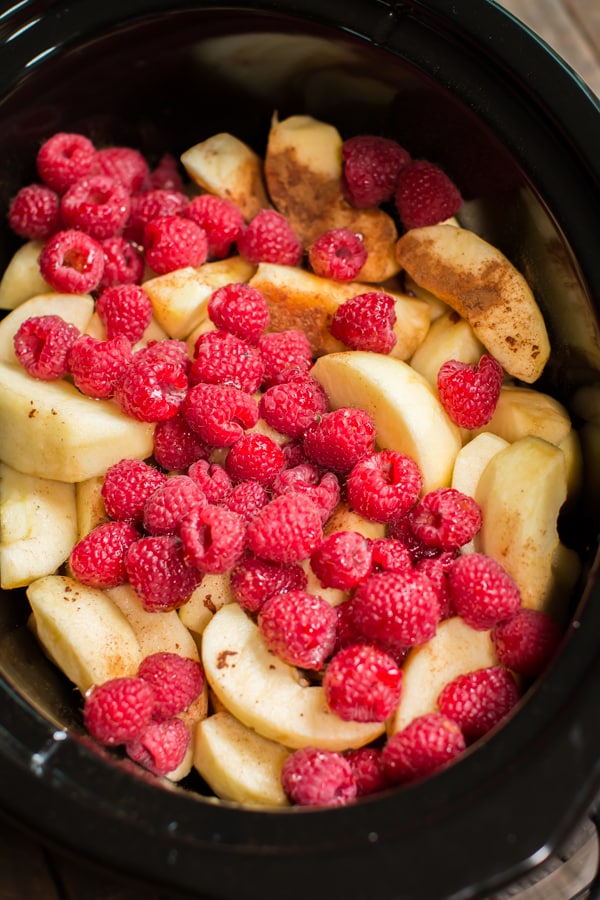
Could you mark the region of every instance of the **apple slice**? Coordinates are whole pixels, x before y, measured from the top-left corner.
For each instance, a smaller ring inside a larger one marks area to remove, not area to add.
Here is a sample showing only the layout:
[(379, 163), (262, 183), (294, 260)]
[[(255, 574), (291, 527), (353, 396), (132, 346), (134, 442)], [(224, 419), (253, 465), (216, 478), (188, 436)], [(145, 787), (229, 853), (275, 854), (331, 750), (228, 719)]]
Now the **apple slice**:
[(23, 474), (4, 463), (0, 463), (0, 585), (6, 589), (24, 586), (40, 577), (54, 573), (68, 557), (77, 539), (77, 519), (75, 490), (74, 485)]
[(94, 300), (90, 295), (66, 294), (52, 292), (33, 296), (23, 302), (0, 322), (0, 360), (17, 364), (17, 360), (14, 350), (14, 337), (22, 323), (32, 317), (55, 315), (74, 325), (83, 333), (86, 329), (92, 316), (94, 308)]
[(411, 367), (423, 375), (437, 390), (437, 380), (440, 367), (449, 360), (457, 360), (464, 363), (473, 364), (477, 363), (485, 350), (469, 323), (452, 310), (449, 310), (434, 321), (410, 360)]
[(398, 241), (396, 249), (398, 261), (417, 283), (444, 301), (469, 322), (479, 340), (498, 361), (507, 373), (527, 383), (532, 383), (540, 377), (550, 354), (550, 346), (543, 315), (525, 278), (501, 252), (470, 230), (442, 224), (407, 231)]
[(77, 482), (102, 474), (114, 463), (125, 457), (144, 459), (152, 454), (154, 426), (126, 417), (112, 401), (93, 400), (80, 393), (73, 385), (63, 380), (45, 382), (32, 379), (22, 368), (0, 361), (0, 459), (24, 474), (67, 482)]
[(198, 639), (217, 610), (228, 603), (233, 602), (234, 598), (230, 586), (229, 575), (225, 573), (210, 574), (205, 574), (200, 584), (193, 592), (188, 600), (178, 610), (179, 617), (184, 626)]
[(332, 409), (349, 406), (362, 408), (371, 415), (375, 423), (377, 444), (382, 449), (392, 449), (412, 457), (420, 467), (424, 482), (425, 491), (450, 484), (456, 456), (461, 446), (461, 432), (448, 417), (430, 383), (403, 361), (379, 354), (360, 351), (348, 351), (320, 356), (310, 371), (323, 386), (328, 396)]
[[(490, 433), (482, 432), (462, 447), (457, 455), (453, 471), (451, 486), (462, 493), (474, 498), (477, 486), (484, 470), (490, 460), (499, 452), (509, 446), (509, 442), (497, 435)], [(472, 539), (461, 547), (461, 553), (467, 553), (476, 551), (475, 539)]]
[(278, 743), (265, 738), (245, 726), (226, 711), (220, 711), (206, 718), (197, 726), (195, 738), (194, 767), (219, 798), (245, 804), (274, 807), (289, 805), (281, 784), (281, 769), (290, 751)]
[(105, 591), (107, 595), (123, 614), (131, 626), (138, 640), (143, 657), (160, 652), (168, 652), (199, 660), (199, 653), (194, 639), (177, 614), (176, 609), (155, 614), (144, 609), (141, 602), (129, 584), (125, 584)]
[(243, 724), (267, 738), (292, 748), (315, 746), (325, 749), (342, 750), (359, 747), (369, 743), (384, 732), (383, 723), (345, 722), (327, 709), (322, 685), (308, 685), (296, 669), (284, 663), (269, 651), (257, 626), (235, 602), (219, 609), (204, 630), (202, 642), (202, 659), (208, 683), (223, 706)]
[(559, 401), (547, 394), (532, 388), (514, 385), (504, 384), (501, 388), (497, 405), (493, 417), (481, 430), (495, 433), (511, 443), (525, 436), (536, 436), (558, 445), (568, 434), (571, 429), (571, 421), (568, 411)]
[(52, 291), (51, 287), (40, 274), (39, 265), (39, 256), (43, 247), (43, 241), (28, 241), (19, 247), (10, 260), (0, 280), (0, 309), (13, 309), (32, 296)]
[(97, 526), (109, 520), (101, 493), (104, 480), (104, 476), (98, 475), (75, 484), (77, 517), (78, 541), (82, 539)]

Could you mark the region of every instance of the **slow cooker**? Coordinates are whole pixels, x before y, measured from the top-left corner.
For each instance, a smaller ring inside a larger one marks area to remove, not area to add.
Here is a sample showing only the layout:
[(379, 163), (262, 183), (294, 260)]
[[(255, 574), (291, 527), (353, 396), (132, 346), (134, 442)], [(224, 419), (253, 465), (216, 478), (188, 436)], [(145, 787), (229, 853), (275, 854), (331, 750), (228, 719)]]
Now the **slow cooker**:
[[(343, 136), (371, 132), (394, 137), (418, 155), (439, 162), (460, 186), (465, 198), (463, 221), (505, 252), (528, 278), (543, 308), (554, 350), (540, 386), (569, 405), (577, 390), (600, 380), (598, 312), (600, 305), (600, 107), (592, 95), (561, 60), (491, 0), (452, 3), (447, 0), (328, 0), (178, 0), (79, 0), (75, 3), (25, 0), (0, 10), (0, 207), (5, 210), (17, 187), (32, 180), (36, 146), (56, 130), (82, 131), (98, 142), (134, 145), (155, 161), (165, 152), (179, 153), (217, 131), (230, 131), (262, 153), (272, 114), (306, 113), (335, 124)], [(213, 900), (253, 900), (264, 897), (405, 900), (464, 900), (492, 895), (544, 863), (586, 817), (600, 788), (600, 731), (596, 706), (600, 681), (600, 584), (598, 576), (599, 464), (592, 440), (586, 455), (582, 504), (563, 526), (570, 544), (578, 549), (583, 565), (560, 652), (505, 725), (452, 766), (429, 780), (336, 809), (263, 811), (214, 800), (192, 779), (177, 786), (157, 782), (86, 739), (77, 694), (40, 651), (27, 627), (28, 605), (21, 591), (5, 593), (0, 608), (0, 807), (5, 814), (55, 846), (170, 893)], [(0, 265), (5, 265), (17, 245), (3, 225)]]

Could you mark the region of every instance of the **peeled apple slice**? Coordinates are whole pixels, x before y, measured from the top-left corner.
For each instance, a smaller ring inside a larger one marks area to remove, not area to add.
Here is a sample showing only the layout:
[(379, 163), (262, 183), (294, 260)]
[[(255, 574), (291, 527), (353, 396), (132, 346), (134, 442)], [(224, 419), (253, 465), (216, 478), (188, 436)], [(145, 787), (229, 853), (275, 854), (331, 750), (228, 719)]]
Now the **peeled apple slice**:
[(22, 303), (0, 322), (0, 360), (17, 364), (13, 341), (14, 337), (22, 323), (29, 318), (50, 315), (58, 315), (67, 322), (74, 325), (83, 333), (86, 329), (93, 314), (94, 302), (91, 296), (87, 294), (64, 294), (51, 292), (31, 297)]
[(39, 256), (43, 247), (43, 241), (28, 241), (17, 249), (8, 264), (0, 280), (0, 309), (14, 309), (29, 298), (35, 295), (52, 291), (51, 287), (41, 276), (39, 268)]

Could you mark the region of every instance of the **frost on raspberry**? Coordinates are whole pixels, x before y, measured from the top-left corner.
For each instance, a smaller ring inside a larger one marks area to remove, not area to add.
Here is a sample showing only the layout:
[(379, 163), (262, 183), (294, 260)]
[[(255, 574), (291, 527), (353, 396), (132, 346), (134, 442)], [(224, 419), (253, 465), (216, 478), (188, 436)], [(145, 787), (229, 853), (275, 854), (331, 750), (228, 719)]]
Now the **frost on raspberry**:
[(204, 231), (207, 238), (209, 259), (222, 259), (228, 256), (232, 248), (243, 232), (245, 223), (242, 213), (238, 206), (230, 200), (206, 193), (194, 197), (183, 210), (183, 215), (198, 224)]
[(441, 168), (426, 160), (414, 160), (400, 170), (395, 195), (396, 208), (403, 225), (407, 229), (423, 227), (437, 224), (455, 215), (462, 206), (462, 197), (456, 185)]
[(333, 650), (336, 637), (337, 615), (334, 608), (322, 598), (302, 590), (273, 594), (262, 604), (258, 617), (259, 629), (267, 645), (272, 652), (286, 663), (306, 669), (321, 670)]
[(160, 275), (188, 266), (199, 267), (206, 261), (208, 250), (206, 234), (195, 222), (180, 215), (162, 215), (150, 220), (144, 229), (142, 241), (148, 266), (155, 272)]
[(144, 657), (138, 669), (137, 676), (147, 682), (153, 687), (155, 698), (153, 713), (153, 719), (164, 720), (184, 712), (202, 692), (204, 685), (204, 672), (201, 664), (194, 659), (168, 651), (159, 651)]
[(46, 242), (39, 256), (39, 266), (41, 275), (55, 291), (65, 293), (88, 293), (94, 291), (100, 283), (103, 276), (104, 266), (104, 255), (101, 244), (95, 239), (81, 231), (74, 229), (59, 230)]
[(476, 630), (486, 630), (492, 628), (500, 622), (511, 617), (521, 606), (521, 597), (519, 588), (509, 574), (498, 561), (481, 553), (470, 553), (459, 556), (453, 561), (448, 570), (448, 593), (452, 607), (465, 622)]
[(282, 451), (278, 444), (269, 436), (254, 432), (243, 435), (231, 448), (225, 461), (225, 468), (233, 482), (241, 482), (251, 480), (255, 480), (266, 487), (272, 485), (276, 477), (285, 465), (285, 459)]
[(550, 615), (542, 610), (521, 607), (515, 614), (499, 623), (492, 630), (492, 639), (498, 660), (502, 665), (518, 674), (531, 679), (538, 677), (545, 669), (558, 649), (562, 634), (558, 625)]
[(431, 713), (413, 719), (406, 727), (389, 738), (382, 751), (382, 760), (385, 775), (389, 783), (409, 783), (431, 775), (444, 767), (459, 756), (466, 748), (465, 740), (459, 725), (451, 719), (440, 713)]
[(181, 523), (180, 532), (185, 563), (196, 568), (201, 572), (215, 574), (227, 572), (240, 560), (245, 550), (246, 542), (246, 524), (242, 516), (231, 510), (217, 505), (208, 504), (202, 507), (196, 506), (185, 515)]
[(8, 217), (9, 225), (12, 230), (21, 237), (30, 240), (45, 241), (61, 228), (60, 205), (58, 194), (45, 185), (31, 184), (20, 189), (10, 203)]
[(316, 418), (328, 410), (327, 396), (321, 384), (307, 372), (291, 376), (286, 382), (271, 386), (262, 395), (259, 402), (260, 414), (267, 424), (281, 434), (298, 439), (315, 422)]
[(410, 511), (411, 527), (417, 538), (425, 545), (444, 551), (455, 550), (467, 543), (476, 535), (482, 525), (482, 513), (480, 507), (473, 498), (453, 488), (437, 488), (425, 494)]
[(127, 742), (125, 749), (129, 758), (158, 777), (164, 777), (175, 771), (183, 762), (191, 742), (191, 734), (187, 725), (180, 718), (174, 717), (167, 720), (150, 722), (142, 732), (132, 741)]
[(184, 561), (181, 541), (174, 535), (143, 536), (129, 546), (126, 558), (126, 565), (129, 581), (147, 611), (168, 611), (182, 606), (202, 580), (202, 574), (198, 569), (187, 566)]
[(372, 418), (366, 411), (350, 407), (343, 407), (325, 414), (305, 433), (303, 441), (304, 450), (309, 458), (318, 464), (339, 473), (348, 473), (357, 462), (374, 451), (375, 439), (375, 426)]
[(395, 710), (400, 700), (402, 687), (402, 671), (391, 656), (377, 646), (367, 643), (358, 643), (347, 646), (341, 649), (333, 656), (328, 665), (323, 678), (323, 687), (327, 704), (330, 710), (345, 721), (371, 722), (384, 722)]
[(196, 341), (194, 349), (194, 358), (189, 375), (190, 385), (201, 383), (221, 385), (231, 385), (249, 394), (255, 393), (261, 385), (264, 373), (264, 365), (261, 354), (256, 347), (226, 331), (214, 330), (201, 335)]
[(152, 319), (153, 309), (149, 296), (141, 286), (130, 284), (121, 284), (103, 290), (97, 298), (95, 310), (106, 328), (107, 338), (111, 338), (121, 334), (128, 338), (132, 343), (136, 343), (141, 338)]
[(347, 484), (348, 499), (353, 509), (369, 520), (382, 523), (388, 523), (408, 512), (418, 500), (423, 486), (423, 479), (418, 465), (411, 457), (392, 450), (384, 450), (364, 457), (356, 463), (348, 475)]
[(350, 281), (357, 278), (367, 259), (368, 253), (361, 236), (345, 228), (337, 228), (323, 233), (313, 242), (308, 251), (308, 258), (311, 268), (318, 276), (339, 281)]
[(85, 334), (79, 336), (70, 349), (67, 361), (69, 370), (75, 385), (83, 394), (98, 399), (110, 399), (113, 395), (115, 386), (132, 357), (132, 349), (130, 341), (124, 335), (118, 335), (109, 340), (103, 341)]
[(283, 564), (261, 559), (248, 553), (234, 566), (230, 573), (230, 587), (236, 601), (248, 612), (252, 614), (257, 613), (268, 598), (276, 594), (294, 591), (303, 591), (307, 584), (307, 576), (301, 565), (295, 563), (291, 564)]
[(151, 685), (142, 679), (131, 675), (112, 679), (95, 686), (86, 694), (83, 715), (85, 725), (90, 734), (99, 742), (108, 746), (116, 746), (135, 739), (142, 733), (151, 720), (155, 699), (154, 691)]
[(262, 209), (253, 217), (237, 240), (237, 246), (239, 253), (251, 263), (256, 265), (262, 262), (292, 266), (298, 265), (301, 261), (303, 250), (301, 242), (295, 234), (291, 225), (285, 217), (274, 210)]
[(75, 545), (69, 557), (69, 565), (74, 578), (83, 584), (100, 589), (107, 589), (124, 584), (127, 580), (125, 559), (128, 548), (140, 536), (136, 528), (128, 522), (113, 521), (98, 525)]
[(217, 329), (223, 330), (251, 344), (256, 344), (268, 325), (270, 317), (268, 305), (262, 294), (257, 288), (245, 283), (231, 283), (216, 290), (210, 297), (207, 308), (209, 317)]
[(369, 351), (385, 354), (390, 354), (397, 340), (394, 328), (396, 321), (395, 302), (391, 296), (380, 291), (369, 291), (350, 298), (342, 303), (335, 311), (330, 327), (331, 335), (351, 349)]
[(308, 558), (323, 538), (322, 522), (319, 510), (310, 499), (296, 492), (290, 492), (276, 497), (260, 510), (248, 526), (247, 537), (249, 549), (259, 557), (276, 562), (287, 563), (296, 563)]
[(104, 477), (101, 494), (108, 515), (111, 519), (134, 522), (141, 522), (146, 501), (166, 479), (166, 475), (144, 461), (136, 459), (123, 459), (109, 467)]
[(369, 541), (359, 532), (339, 531), (326, 536), (311, 555), (310, 566), (323, 587), (330, 587), (348, 590), (365, 580), (371, 574), (372, 555)]
[(357, 795), (357, 788), (352, 769), (347, 759), (339, 752), (307, 747), (295, 751), (286, 758), (282, 770), (282, 785), (285, 793), (292, 804), (300, 806), (325, 807), (337, 807), (346, 805), (354, 801)]
[(69, 351), (80, 335), (78, 328), (55, 314), (33, 317), (22, 322), (14, 336), (13, 342), (15, 354), (22, 367), (34, 378), (45, 381), (57, 380), (67, 374)]
[(519, 690), (512, 674), (503, 666), (489, 666), (457, 677), (443, 688), (438, 698), (439, 711), (453, 720), (460, 727), (467, 742), (472, 742), (482, 737), (504, 719), (519, 700)]
[(357, 208), (376, 206), (392, 199), (401, 168), (410, 162), (410, 155), (401, 145), (391, 139), (375, 135), (357, 135), (343, 142), (342, 149), (343, 166), (342, 185), (343, 192), (350, 203)]
[(448, 361), (442, 365), (438, 373), (437, 383), (439, 398), (450, 418), (459, 426), (468, 429), (473, 429), (481, 427), (490, 421), (495, 411), (499, 399), (503, 375), (502, 366), (492, 357), (484, 353), (477, 364), (469, 364), (454, 360)]
[(62, 196), (60, 210), (62, 221), (67, 228), (78, 229), (100, 241), (122, 233), (129, 215), (129, 193), (125, 186), (118, 181), (106, 176), (89, 176), (76, 181)]

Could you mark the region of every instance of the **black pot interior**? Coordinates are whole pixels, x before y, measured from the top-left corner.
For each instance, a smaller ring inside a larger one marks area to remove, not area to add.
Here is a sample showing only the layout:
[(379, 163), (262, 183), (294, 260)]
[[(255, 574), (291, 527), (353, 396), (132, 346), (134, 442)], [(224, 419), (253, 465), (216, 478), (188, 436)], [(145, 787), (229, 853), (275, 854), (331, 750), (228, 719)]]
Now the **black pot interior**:
[[(469, 4), (470, 13), (450, 14), (442, 0), (391, 5), (374, 1), (318, 9), (306, 4), (111, 3), (23, 3), (0, 15), (0, 36), (5, 42), (0, 60), (0, 208), (5, 209), (19, 185), (35, 179), (33, 163), (38, 143), (57, 130), (82, 131), (98, 143), (135, 145), (154, 162), (166, 151), (177, 154), (214, 133), (228, 130), (262, 153), (272, 114), (307, 113), (334, 123), (345, 137), (368, 131), (399, 139), (413, 154), (439, 162), (458, 183), (466, 199), (463, 222), (500, 247), (527, 275), (547, 318), (554, 351), (540, 387), (569, 405), (577, 387), (598, 381), (600, 366), (597, 309), (600, 286), (597, 238), (600, 215), (600, 155), (577, 141), (598, 123), (598, 107), (556, 60), (491, 3)], [(288, 898), (329, 896), (337, 889), (356, 899), (374, 889), (381, 898), (465, 898), (485, 895), (545, 858), (585, 812), (599, 786), (600, 741), (591, 697), (599, 684), (598, 643), (600, 607), (594, 562), (598, 529), (597, 458), (586, 458), (585, 492), (576, 514), (561, 524), (564, 540), (579, 550), (585, 566), (561, 654), (504, 728), (452, 768), (424, 784), (328, 813), (246, 811), (213, 801), (193, 775), (178, 788), (161, 787), (84, 739), (78, 695), (41, 653), (26, 626), (28, 608), (22, 592), (5, 592), (0, 609), (0, 752), (5, 772), (0, 800), (5, 811), (56, 844), (166, 888), (221, 900), (279, 895), (272, 885), (285, 884)], [(0, 265), (5, 265), (18, 242), (2, 228)], [(523, 74), (526, 55), (537, 77), (528, 81)]]

